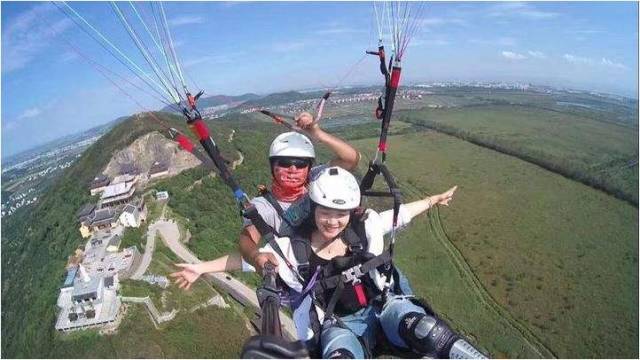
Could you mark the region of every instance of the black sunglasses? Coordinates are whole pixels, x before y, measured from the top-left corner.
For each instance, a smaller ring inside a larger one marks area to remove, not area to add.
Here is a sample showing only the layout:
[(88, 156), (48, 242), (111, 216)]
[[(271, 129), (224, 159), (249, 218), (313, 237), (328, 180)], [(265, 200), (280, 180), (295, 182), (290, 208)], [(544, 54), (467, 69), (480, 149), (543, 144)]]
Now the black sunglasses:
[(311, 164), (308, 160), (296, 158), (280, 158), (275, 161), (275, 165), (281, 167), (287, 168), (293, 166), (294, 166), (298, 169), (306, 168)]

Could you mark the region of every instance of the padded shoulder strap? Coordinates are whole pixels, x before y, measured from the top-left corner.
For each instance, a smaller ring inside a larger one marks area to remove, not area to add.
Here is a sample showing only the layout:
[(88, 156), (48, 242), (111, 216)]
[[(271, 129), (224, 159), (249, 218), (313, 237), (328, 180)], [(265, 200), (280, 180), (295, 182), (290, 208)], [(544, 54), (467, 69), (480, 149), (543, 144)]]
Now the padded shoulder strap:
[(366, 252), (368, 248), (368, 239), (366, 238), (366, 234), (364, 220), (363, 215), (353, 214), (353, 217), (349, 227), (346, 228), (343, 235), (343, 239), (348, 247), (350, 252), (354, 254), (358, 254), (362, 252)]
[(292, 238), (291, 243), (292, 249), (295, 257), (298, 264), (298, 271), (305, 281), (305, 285), (309, 280), (311, 275), (309, 267), (310, 267), (309, 263), (310, 253), (312, 250), (310, 244), (308, 240), (296, 235)]

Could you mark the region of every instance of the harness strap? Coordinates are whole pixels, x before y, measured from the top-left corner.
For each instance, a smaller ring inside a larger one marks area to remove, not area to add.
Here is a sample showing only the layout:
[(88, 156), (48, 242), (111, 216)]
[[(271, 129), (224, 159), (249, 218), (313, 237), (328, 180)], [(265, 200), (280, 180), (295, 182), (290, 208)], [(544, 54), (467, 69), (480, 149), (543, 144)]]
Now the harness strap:
[(259, 213), (255, 205), (251, 203), (247, 203), (250, 204), (241, 211), (242, 216), (250, 220), (252, 224), (256, 227), (259, 233), (264, 237), (268, 236), (268, 234), (274, 234), (279, 236), (278, 232), (271, 226), (265, 222), (265, 221)]
[(329, 277), (317, 282), (317, 286), (323, 291), (330, 290), (337, 287), (342, 283), (351, 282), (367, 274), (372, 270), (391, 261), (391, 255), (388, 249), (381, 254), (362, 264), (353, 267), (344, 271), (340, 274)]
[(267, 224), (260, 214), (255, 206), (251, 203), (248, 203), (251, 205), (242, 210), (242, 215), (246, 218), (250, 220), (264, 238), (265, 242), (269, 244), (273, 249), (284, 261), (287, 266), (291, 271), (301, 282), (304, 280), (298, 272), (288, 260), (278, 243), (275, 240), (275, 236), (280, 236), (278, 232), (274, 228)]
[(261, 191), (261, 195), (267, 200), (276, 211), (280, 218), (284, 221), (292, 228), (294, 228), (294, 226), (287, 217), (284, 210), (272, 193), (265, 188), (265, 189)]
[(330, 319), (333, 317), (333, 313), (336, 305), (344, 288), (344, 282), (340, 281), (327, 306), (325, 314), (325, 319)]
[(309, 259), (311, 250), (308, 241), (295, 237), (291, 242), (294, 255), (298, 264), (298, 271), (303, 278), (304, 278), (306, 282), (309, 278), (310, 270), (310, 266)]

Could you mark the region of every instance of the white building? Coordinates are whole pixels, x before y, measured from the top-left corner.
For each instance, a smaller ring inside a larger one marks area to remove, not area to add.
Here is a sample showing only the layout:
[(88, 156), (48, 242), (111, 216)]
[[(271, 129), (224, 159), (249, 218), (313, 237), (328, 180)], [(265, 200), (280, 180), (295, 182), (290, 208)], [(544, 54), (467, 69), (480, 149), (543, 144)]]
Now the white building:
[(117, 294), (117, 290), (119, 286), (117, 275), (106, 277), (89, 277), (81, 264), (72, 287), (62, 287), (57, 301), (57, 305), (60, 309), (55, 326), (56, 330), (61, 331), (69, 331), (107, 325), (115, 322), (119, 313), (121, 302)]
[(169, 195), (167, 191), (158, 191), (160, 192), (156, 192), (156, 200), (160, 201), (169, 199)]
[(119, 218), (121, 224), (126, 227), (134, 227), (136, 228), (140, 226), (141, 222), (140, 217), (140, 213), (136, 207), (128, 203), (124, 208)]

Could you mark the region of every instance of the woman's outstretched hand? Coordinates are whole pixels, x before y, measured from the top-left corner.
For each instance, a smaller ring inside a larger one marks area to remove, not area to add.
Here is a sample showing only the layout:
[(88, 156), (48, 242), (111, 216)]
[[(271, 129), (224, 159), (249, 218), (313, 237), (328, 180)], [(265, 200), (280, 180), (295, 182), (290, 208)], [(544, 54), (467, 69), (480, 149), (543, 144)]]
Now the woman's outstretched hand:
[(457, 189), (456, 185), (445, 192), (437, 195), (435, 195), (430, 198), (432, 206), (437, 205), (441, 205), (448, 206), (450, 201), (452, 200), (454, 194)]
[(170, 274), (169, 276), (175, 278), (175, 283), (182, 289), (189, 290), (192, 284), (201, 276), (202, 272), (200, 272), (199, 267), (195, 264), (178, 263), (173, 265), (183, 269), (181, 271), (175, 272)]

